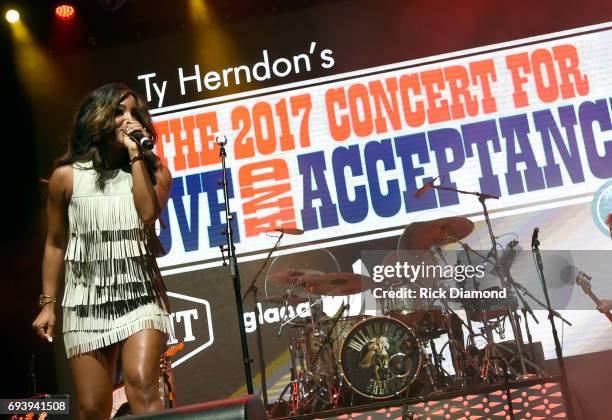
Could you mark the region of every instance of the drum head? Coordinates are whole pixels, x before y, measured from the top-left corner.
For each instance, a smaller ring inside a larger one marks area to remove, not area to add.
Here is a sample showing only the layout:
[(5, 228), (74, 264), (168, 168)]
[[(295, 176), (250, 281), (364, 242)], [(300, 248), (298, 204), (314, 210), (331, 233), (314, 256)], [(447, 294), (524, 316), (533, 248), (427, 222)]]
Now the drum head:
[(389, 317), (374, 317), (363, 321), (353, 327), (342, 344), (340, 352), (340, 364), (342, 372), (350, 387), (358, 393), (367, 397), (378, 399), (392, 397), (404, 391), (416, 377), (421, 365), (421, 358), (417, 339), (409, 327), (397, 320)]

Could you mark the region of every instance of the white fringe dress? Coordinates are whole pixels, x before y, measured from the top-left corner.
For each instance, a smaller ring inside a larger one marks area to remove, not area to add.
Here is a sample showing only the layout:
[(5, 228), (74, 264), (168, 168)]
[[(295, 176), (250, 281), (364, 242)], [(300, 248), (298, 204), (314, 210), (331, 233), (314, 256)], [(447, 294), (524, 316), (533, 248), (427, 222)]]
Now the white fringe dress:
[(69, 236), (65, 258), (65, 288), (63, 300), (63, 332), (66, 351), (68, 358), (108, 346), (121, 341), (143, 329), (154, 329), (172, 335), (166, 292), (156, 261), (159, 243), (152, 228), (144, 226), (137, 214), (132, 193), (133, 180), (131, 174), (119, 170), (115, 176), (108, 180), (101, 191), (96, 184), (98, 174), (90, 163), (73, 163), (74, 175), (72, 197), (68, 207)]

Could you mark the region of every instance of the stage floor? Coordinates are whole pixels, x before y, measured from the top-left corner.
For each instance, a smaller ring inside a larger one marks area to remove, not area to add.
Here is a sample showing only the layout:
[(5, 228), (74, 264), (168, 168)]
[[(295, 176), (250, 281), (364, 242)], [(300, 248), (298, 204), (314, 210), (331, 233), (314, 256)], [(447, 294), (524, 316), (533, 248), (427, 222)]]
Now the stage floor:
[[(519, 381), (510, 381), (507, 385), (503, 383), (461, 389), (456, 391), (433, 394), (426, 397), (388, 400), (369, 404), (290, 416), (282, 401), (269, 407), (270, 418), (281, 419), (350, 419), (355, 418), (372, 420), (383, 419), (455, 419), (459, 420), (492, 419), (512, 419), (511, 411), (515, 419), (560, 419), (567, 418), (559, 377), (553, 376)], [(508, 404), (508, 392), (510, 396), (510, 404)]]

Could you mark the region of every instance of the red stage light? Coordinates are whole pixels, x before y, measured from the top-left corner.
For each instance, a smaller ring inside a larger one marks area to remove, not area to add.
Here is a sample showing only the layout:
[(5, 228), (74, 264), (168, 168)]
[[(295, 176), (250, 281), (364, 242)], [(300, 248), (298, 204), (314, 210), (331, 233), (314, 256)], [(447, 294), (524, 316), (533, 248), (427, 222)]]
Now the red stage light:
[(72, 19), (75, 15), (75, 11), (74, 7), (68, 4), (64, 4), (57, 6), (55, 10), (55, 15), (60, 19), (64, 20), (68, 20)]

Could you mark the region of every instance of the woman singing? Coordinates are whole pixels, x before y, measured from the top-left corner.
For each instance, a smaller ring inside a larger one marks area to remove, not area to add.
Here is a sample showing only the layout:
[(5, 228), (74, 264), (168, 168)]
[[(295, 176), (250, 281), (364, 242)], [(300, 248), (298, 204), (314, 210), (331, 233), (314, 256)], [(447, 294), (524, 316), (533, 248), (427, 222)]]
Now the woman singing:
[(132, 134), (138, 131), (155, 141), (155, 130), (145, 104), (132, 90), (121, 84), (107, 84), (89, 94), (81, 105), (71, 131), (71, 138), (66, 154), (58, 160), (49, 182), (48, 203), (48, 230), (43, 259), (41, 310), (32, 325), (39, 337), (52, 342), (54, 334), (57, 299), (64, 279), (63, 312), (63, 338), (77, 388), (79, 419), (108, 419), (111, 412), (113, 381), (119, 356), (122, 364), (125, 388), (131, 411), (135, 414), (163, 409), (158, 388), (160, 354), (171, 331), (166, 293), (156, 261), (161, 248), (154, 231), (154, 223), (167, 203), (171, 185), (171, 175), (152, 152), (145, 151)]

